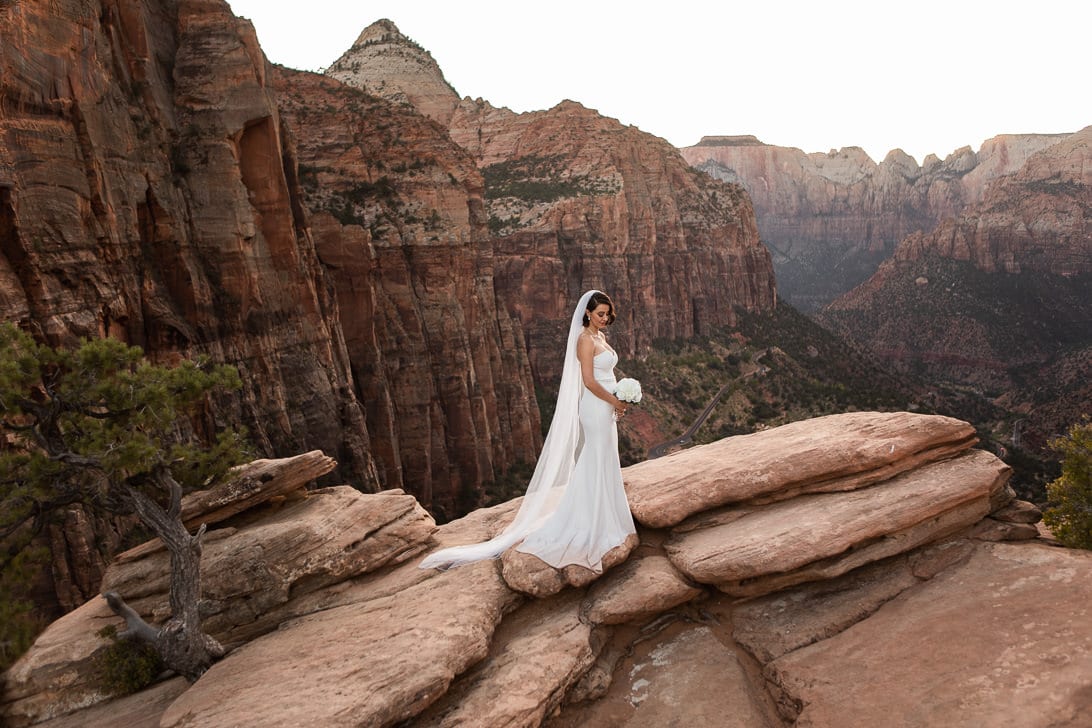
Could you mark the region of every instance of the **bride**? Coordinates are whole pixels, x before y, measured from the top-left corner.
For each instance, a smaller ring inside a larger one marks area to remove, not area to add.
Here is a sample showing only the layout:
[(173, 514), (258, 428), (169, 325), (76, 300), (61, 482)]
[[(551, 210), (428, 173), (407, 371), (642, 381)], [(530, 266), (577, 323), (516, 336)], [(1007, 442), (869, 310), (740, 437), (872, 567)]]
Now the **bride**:
[(513, 522), (490, 541), (443, 549), (425, 558), (419, 567), (444, 569), (498, 556), (511, 546), (556, 568), (575, 564), (601, 573), (603, 556), (636, 532), (623, 487), (618, 453), (616, 419), (625, 415), (627, 404), (614, 397), (616, 353), (607, 343), (604, 331), (615, 319), (614, 304), (606, 294), (592, 289), (582, 296), (571, 321), (556, 409), (542, 450), (523, 501)]

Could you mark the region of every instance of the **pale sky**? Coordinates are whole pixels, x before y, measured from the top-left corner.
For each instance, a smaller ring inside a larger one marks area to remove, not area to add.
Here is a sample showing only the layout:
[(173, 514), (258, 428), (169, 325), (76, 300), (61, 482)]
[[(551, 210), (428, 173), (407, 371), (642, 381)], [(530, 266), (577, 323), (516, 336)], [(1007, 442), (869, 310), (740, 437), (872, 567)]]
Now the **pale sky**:
[(670, 0), (661, 4), (604, 0), (548, 0), (533, 3), (514, 0), (228, 0), (236, 15), (251, 19), (268, 59), (297, 69), (318, 70), (334, 62), (369, 24), (384, 17), (430, 52), (457, 93), (520, 112), (549, 108), (567, 98), (683, 147), (693, 145), (704, 135), (753, 134), (766, 143), (818, 152), (859, 145), (877, 162), (898, 147), (920, 162), (931, 152), (942, 158), (964, 145), (978, 150), (984, 140), (1002, 133), (1072, 133), (1092, 123), (1092, 4), (1084, 0), (950, 0), (903, 3), (855, 0)]

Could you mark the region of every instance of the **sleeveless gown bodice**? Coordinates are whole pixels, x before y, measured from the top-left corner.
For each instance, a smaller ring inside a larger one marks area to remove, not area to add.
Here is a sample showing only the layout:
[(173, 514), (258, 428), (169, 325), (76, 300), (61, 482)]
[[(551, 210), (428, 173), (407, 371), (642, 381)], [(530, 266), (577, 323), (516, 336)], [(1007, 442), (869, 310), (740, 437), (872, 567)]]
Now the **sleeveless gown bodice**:
[[(623, 486), (618, 451), (617, 430), (613, 406), (583, 387), (579, 405), (579, 417), (582, 433), (582, 444), (578, 450), (572, 477), (561, 501), (551, 515), (515, 548), (519, 551), (531, 554), (556, 567), (578, 564), (596, 571), (602, 571), (602, 558), (608, 551), (624, 542), (635, 529)], [(614, 351), (607, 349), (595, 355), (593, 362), (595, 379), (612, 393), (617, 383), (613, 370), (619, 359)]]

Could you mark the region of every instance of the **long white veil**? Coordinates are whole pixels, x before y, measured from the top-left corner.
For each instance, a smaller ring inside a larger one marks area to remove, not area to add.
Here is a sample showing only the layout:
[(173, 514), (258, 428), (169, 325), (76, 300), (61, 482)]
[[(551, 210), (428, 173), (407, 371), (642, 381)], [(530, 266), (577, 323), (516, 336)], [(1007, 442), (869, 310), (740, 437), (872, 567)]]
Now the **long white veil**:
[(579, 412), (579, 403), (583, 387), (579, 361), (576, 354), (577, 338), (583, 329), (583, 320), (590, 298), (600, 291), (590, 290), (583, 294), (573, 314), (566, 346), (564, 364), (554, 416), (526, 493), (515, 518), (504, 530), (488, 541), (443, 549), (426, 557), (420, 564), (421, 568), (447, 568), (500, 556), (507, 549), (520, 541), (544, 522), (556, 509), (570, 482), (577, 457), (583, 441)]

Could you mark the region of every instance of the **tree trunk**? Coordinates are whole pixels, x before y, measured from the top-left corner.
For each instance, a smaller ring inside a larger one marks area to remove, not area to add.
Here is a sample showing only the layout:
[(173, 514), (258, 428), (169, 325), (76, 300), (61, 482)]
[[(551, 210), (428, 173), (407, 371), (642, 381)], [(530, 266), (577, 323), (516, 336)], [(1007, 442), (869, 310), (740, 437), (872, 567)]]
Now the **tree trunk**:
[(167, 511), (135, 487), (127, 488), (126, 498), (143, 523), (162, 539), (170, 555), (170, 597), (171, 617), (158, 629), (149, 625), (115, 593), (104, 595), (114, 612), (127, 620), (127, 630), (123, 635), (145, 639), (153, 643), (167, 667), (182, 675), (192, 682), (201, 676), (225, 651), (218, 641), (202, 631), (199, 607), (201, 599), (200, 564), (202, 538), (205, 528), (203, 524), (192, 537), (181, 521), (180, 515), (182, 488), (165, 468), (153, 473), (153, 481), (170, 494), (170, 505)]

